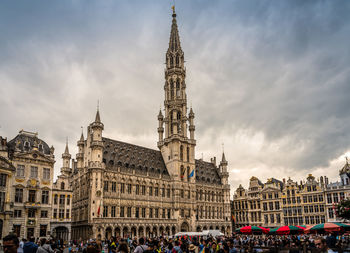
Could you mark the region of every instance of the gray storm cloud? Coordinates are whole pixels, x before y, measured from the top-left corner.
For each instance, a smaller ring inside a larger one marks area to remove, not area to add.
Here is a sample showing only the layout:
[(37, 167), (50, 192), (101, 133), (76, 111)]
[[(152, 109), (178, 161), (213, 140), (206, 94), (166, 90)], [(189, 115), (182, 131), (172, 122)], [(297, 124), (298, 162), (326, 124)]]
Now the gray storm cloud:
[[(350, 150), (350, 98), (350, 54), (348, 45), (350, 30), (350, 2), (344, 1), (176, 1), (181, 42), (185, 53), (187, 71), (188, 103), (192, 104), (196, 117), (197, 158), (203, 155), (206, 160), (213, 156), (221, 157), (222, 143), (231, 169), (230, 179), (232, 190), (240, 183), (246, 185), (253, 174), (264, 180), (269, 177), (294, 177), (299, 180), (309, 172), (319, 176), (328, 174), (334, 181), (342, 164), (341, 157)], [(20, 3), (15, 1), (5, 1), (0, 11), (0, 94), (1, 135), (13, 138), (21, 128), (39, 132), (40, 137), (56, 147), (56, 174), (61, 164), (60, 155), (63, 151), (66, 135), (73, 153), (82, 126), (86, 127), (92, 120), (99, 100), (106, 136), (156, 149), (157, 133), (157, 113), (163, 101), (164, 63), (171, 23), (170, 10), (171, 3), (163, 1), (134, 1), (130, 3), (109, 1), (65, 1)]]

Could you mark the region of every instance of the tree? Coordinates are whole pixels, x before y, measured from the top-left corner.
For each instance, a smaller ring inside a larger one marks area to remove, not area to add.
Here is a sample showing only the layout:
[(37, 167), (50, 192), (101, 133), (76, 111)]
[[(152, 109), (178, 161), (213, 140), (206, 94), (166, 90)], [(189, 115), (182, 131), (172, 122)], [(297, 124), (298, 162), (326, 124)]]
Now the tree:
[(342, 200), (336, 207), (336, 214), (337, 216), (346, 220), (350, 220), (350, 199), (345, 199), (347, 200)]

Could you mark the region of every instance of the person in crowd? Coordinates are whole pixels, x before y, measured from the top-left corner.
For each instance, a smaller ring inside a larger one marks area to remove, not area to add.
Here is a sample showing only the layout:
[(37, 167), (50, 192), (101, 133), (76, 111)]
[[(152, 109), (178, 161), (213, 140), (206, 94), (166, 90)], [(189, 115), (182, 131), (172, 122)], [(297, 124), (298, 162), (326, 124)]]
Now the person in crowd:
[(172, 253), (183, 253), (180, 247), (180, 242), (181, 241), (177, 240), (175, 241), (175, 245), (172, 250)]
[(19, 247), (19, 242), (18, 237), (14, 234), (9, 234), (3, 238), (3, 247), (4, 253), (16, 253), (20, 252), (17, 250), (21, 247)]
[(36, 253), (38, 248), (38, 246), (39, 245), (35, 244), (35, 237), (31, 236), (27, 242), (25, 244), (24, 242), (23, 249), (23, 253)]
[(328, 247), (333, 248), (337, 247), (336, 246), (336, 241), (337, 243), (336, 237), (333, 233), (329, 233), (327, 237), (326, 238), (326, 242), (328, 246)]
[(40, 245), (37, 250), (37, 253), (54, 253), (53, 249), (52, 249), (50, 244), (48, 242), (46, 238), (41, 238), (40, 243)]
[(327, 242), (326, 244), (326, 239), (322, 237), (319, 237), (315, 239), (315, 244), (318, 250), (320, 250), (320, 252), (333, 253), (334, 253), (334, 251), (328, 247)]
[(190, 244), (188, 248), (189, 252), (192, 253), (199, 253), (197, 252), (197, 248), (194, 244)]
[(119, 245), (118, 250), (117, 248), (117, 253), (129, 253), (129, 249), (128, 244), (124, 241), (125, 242), (121, 242)]
[(86, 248), (86, 253), (99, 253), (101, 252), (98, 247), (96, 243), (90, 243)]
[[(237, 251), (235, 247), (234, 246), (234, 241), (231, 239), (230, 238), (227, 242), (228, 247), (229, 249), (229, 253), (237, 253)], [(245, 241), (246, 243), (246, 238)]]
[(23, 253), (23, 247), (27, 240), (24, 238), (23, 237), (19, 244), (19, 248), (18, 251), (19, 253)]
[(145, 241), (143, 237), (139, 238), (137, 247), (135, 248), (134, 253), (142, 253), (147, 250), (148, 246), (146, 244), (145, 246)]

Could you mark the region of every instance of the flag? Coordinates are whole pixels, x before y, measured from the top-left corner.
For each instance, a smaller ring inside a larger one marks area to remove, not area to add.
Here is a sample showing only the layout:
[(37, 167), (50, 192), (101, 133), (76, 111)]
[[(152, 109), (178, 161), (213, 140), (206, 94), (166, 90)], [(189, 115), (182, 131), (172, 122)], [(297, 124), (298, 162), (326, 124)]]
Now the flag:
[(98, 218), (100, 215), (100, 204), (98, 208), (97, 214)]
[(189, 173), (189, 178), (190, 178), (194, 176), (194, 168), (190, 174)]

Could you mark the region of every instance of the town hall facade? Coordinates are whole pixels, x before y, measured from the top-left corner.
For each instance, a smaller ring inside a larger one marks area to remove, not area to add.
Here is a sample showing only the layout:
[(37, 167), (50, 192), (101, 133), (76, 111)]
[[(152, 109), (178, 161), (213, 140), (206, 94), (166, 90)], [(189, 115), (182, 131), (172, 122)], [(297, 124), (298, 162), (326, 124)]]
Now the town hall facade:
[(106, 238), (113, 236), (149, 236), (172, 235), (180, 231), (200, 231), (210, 229), (218, 229), (227, 234), (232, 233), (230, 214), (230, 187), (228, 183), (228, 164), (223, 153), (221, 161), (217, 164), (215, 156), (209, 163), (195, 157), (196, 142), (195, 137), (194, 111), (187, 106), (186, 81), (186, 70), (184, 64), (184, 53), (181, 48), (175, 12), (173, 10), (169, 47), (166, 54), (164, 113), (160, 110), (158, 117), (159, 126), (158, 130), (159, 138), (157, 144), (159, 151), (105, 137), (103, 133), (104, 127), (98, 110), (94, 121), (87, 128), (87, 134), (86, 139), (82, 134), (78, 144), (78, 151), (72, 172), (71, 183), (73, 194), (72, 198), (71, 227), (71, 239)]

